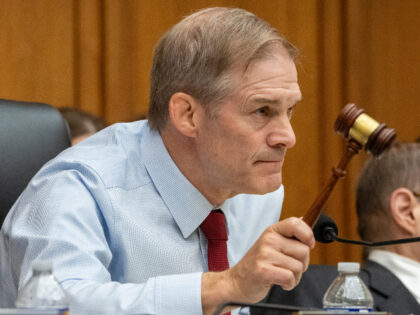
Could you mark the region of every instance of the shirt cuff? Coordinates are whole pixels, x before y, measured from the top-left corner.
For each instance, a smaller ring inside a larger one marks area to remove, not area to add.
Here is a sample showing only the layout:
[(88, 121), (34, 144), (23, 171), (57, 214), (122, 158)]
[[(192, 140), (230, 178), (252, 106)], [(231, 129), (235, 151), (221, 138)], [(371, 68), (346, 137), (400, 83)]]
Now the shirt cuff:
[(156, 278), (156, 305), (157, 315), (165, 315), (170, 314), (174, 315), (197, 314), (202, 314), (201, 293), (201, 284), (202, 272), (197, 273), (193, 273), (177, 275), (160, 276)]

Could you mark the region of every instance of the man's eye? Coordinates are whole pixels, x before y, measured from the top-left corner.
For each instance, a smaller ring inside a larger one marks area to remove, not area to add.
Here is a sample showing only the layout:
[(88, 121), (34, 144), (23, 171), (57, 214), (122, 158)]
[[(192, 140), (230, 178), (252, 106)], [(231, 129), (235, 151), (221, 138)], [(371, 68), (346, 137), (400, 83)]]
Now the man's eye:
[(288, 118), (289, 116), (289, 120), (292, 116), (294, 107), (290, 107), (292, 108), (288, 108), (287, 113)]
[(264, 107), (262, 107), (256, 110), (255, 112), (260, 115), (267, 116), (268, 116), (269, 112), (269, 108), (266, 106)]

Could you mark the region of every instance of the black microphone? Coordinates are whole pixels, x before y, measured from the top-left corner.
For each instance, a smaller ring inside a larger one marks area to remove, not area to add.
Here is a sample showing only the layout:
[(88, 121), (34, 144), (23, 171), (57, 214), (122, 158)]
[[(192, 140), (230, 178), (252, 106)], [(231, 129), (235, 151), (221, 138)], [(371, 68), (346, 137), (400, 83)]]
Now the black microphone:
[(333, 220), (328, 216), (323, 213), (322, 212), (316, 223), (313, 229), (314, 236), (316, 241), (323, 243), (329, 243), (333, 242), (338, 235), (338, 230), (337, 226)]
[(402, 239), (390, 240), (378, 242), (370, 242), (353, 240), (343, 239), (338, 237), (338, 230), (337, 226), (333, 220), (328, 216), (322, 213), (319, 218), (313, 229), (314, 234), (316, 241), (323, 243), (329, 243), (335, 241), (352, 244), (361, 245), (367, 247), (377, 247), (389, 245), (402, 244), (416, 242), (420, 242), (420, 237), (406, 238)]
[(267, 303), (253, 303), (255, 304), (229, 301), (218, 306), (218, 307), (214, 313), (214, 315), (220, 315), (223, 309), (228, 306), (245, 307), (249, 307), (265, 309), (277, 310), (284, 311), (292, 312), (303, 311), (322, 311), (322, 309), (316, 308), (303, 307), (288, 305), (277, 304)]

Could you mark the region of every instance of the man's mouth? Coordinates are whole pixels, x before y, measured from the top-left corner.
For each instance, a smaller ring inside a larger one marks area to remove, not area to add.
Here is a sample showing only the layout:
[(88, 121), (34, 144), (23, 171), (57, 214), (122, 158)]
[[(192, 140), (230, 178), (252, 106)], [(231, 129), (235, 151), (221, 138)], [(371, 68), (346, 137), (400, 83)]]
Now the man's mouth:
[(283, 162), (282, 158), (281, 160), (259, 160), (254, 163), (254, 164), (258, 165), (259, 164), (267, 164), (267, 165), (271, 164), (275, 165), (276, 164), (282, 164)]

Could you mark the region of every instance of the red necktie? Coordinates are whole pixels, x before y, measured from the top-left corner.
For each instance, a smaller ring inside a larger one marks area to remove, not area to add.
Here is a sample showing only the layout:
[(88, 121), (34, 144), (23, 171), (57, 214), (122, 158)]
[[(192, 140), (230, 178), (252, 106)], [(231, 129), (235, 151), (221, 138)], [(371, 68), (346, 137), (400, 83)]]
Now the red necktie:
[[(219, 210), (213, 210), (207, 217), (200, 226), (202, 231), (205, 235), (208, 241), (208, 263), (209, 271), (221, 271), (225, 270), (229, 268), (229, 264), (227, 256), (227, 246), (226, 242), (228, 238), (227, 235), (225, 217), (223, 213)], [(228, 312), (223, 315), (229, 315), (232, 313)]]
[(228, 238), (227, 236), (225, 218), (224, 214), (219, 210), (213, 210), (203, 222), (200, 226), (201, 230), (205, 235), (208, 241), (208, 263), (209, 271), (222, 271), (228, 269), (229, 265), (227, 255), (227, 246), (226, 242)]

